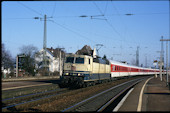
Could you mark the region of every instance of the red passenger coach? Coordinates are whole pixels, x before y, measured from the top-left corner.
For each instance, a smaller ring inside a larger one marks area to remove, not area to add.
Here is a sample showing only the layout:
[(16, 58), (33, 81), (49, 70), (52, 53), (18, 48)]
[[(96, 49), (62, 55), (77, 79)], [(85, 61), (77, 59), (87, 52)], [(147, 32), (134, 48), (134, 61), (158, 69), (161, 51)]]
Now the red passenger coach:
[(119, 77), (128, 76), (143, 75), (148, 75), (159, 74), (159, 70), (157, 69), (146, 68), (134, 66), (123, 63), (118, 62), (114, 61), (110, 61), (111, 65), (111, 77)]

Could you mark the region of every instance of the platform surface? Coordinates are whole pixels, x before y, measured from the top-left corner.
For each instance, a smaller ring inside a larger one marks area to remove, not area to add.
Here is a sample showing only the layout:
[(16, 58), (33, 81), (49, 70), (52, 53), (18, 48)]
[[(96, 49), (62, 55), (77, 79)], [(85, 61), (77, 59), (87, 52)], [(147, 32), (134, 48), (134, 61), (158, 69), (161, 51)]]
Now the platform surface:
[[(137, 111), (137, 110), (139, 106), (139, 99), (141, 95), (140, 94), (142, 87), (145, 86), (142, 95), (141, 110), (139, 111), (170, 111), (170, 92), (169, 88), (166, 83), (166, 77), (163, 78), (163, 81), (161, 81), (159, 75), (156, 79), (156, 76), (149, 80), (148, 79), (145, 80), (136, 85), (133, 90), (130, 94), (126, 99), (123, 104), (119, 109), (118, 111)], [(147, 84), (146, 82), (148, 80)]]

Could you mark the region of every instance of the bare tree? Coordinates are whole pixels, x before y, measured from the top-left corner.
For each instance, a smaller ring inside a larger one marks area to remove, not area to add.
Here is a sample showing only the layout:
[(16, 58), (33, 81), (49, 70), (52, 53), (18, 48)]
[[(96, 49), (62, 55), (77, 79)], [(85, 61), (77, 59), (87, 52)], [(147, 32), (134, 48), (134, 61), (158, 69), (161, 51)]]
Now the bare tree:
[(35, 76), (35, 61), (34, 57), (38, 50), (37, 47), (36, 47), (32, 45), (29, 45), (25, 46), (25, 45), (21, 47), (20, 50), (21, 53), (19, 54), (23, 54), (26, 56), (22, 59), (21, 66), (22, 64), (22, 69), (24, 69), (27, 74), (30, 75)]
[(1, 47), (1, 67), (3, 67), (5, 69), (10, 69), (12, 71), (14, 68), (14, 57), (13, 59), (10, 53), (11, 52), (5, 49), (5, 46), (2, 42)]
[(38, 49), (38, 48), (32, 45), (27, 45), (26, 47), (25, 45), (19, 48), (21, 53), (23, 54), (23, 53), (28, 56), (33, 57), (34, 57), (35, 53), (37, 53)]

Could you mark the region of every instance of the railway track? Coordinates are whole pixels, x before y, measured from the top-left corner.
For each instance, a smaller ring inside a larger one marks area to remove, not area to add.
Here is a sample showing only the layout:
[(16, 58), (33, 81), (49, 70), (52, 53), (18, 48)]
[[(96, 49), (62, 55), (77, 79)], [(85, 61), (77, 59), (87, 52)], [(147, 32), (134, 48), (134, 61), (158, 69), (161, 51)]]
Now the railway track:
[(7, 109), (21, 105), (26, 104), (37, 101), (44, 99), (49, 98), (65, 93), (69, 91), (70, 90), (68, 90), (65, 88), (57, 88), (59, 89), (47, 91), (43, 92), (35, 93), (24, 95), (12, 98), (3, 99), (2, 102), (2, 110)]
[[(131, 78), (118, 80), (107, 83), (100, 84), (93, 86), (92, 86), (85, 88), (70, 90), (67, 89), (69, 88), (61, 88), (57, 87), (56, 89), (35, 93), (27, 94), (10, 98), (6, 98), (2, 100), (2, 111), (13, 111), (20, 112), (25, 111), (23, 112), (33, 111), (46, 112), (61, 111), (65, 112), (66, 111), (104, 111), (106, 110), (101, 108), (103, 105), (110, 101), (113, 96), (115, 97), (120, 95), (128, 90), (129, 87), (134, 87), (132, 86), (141, 80), (142, 80), (141, 77), (133, 77)], [(108, 108), (109, 107), (102, 107), (104, 108)]]
[(122, 83), (118, 85), (112, 87), (95, 95), (80, 102), (61, 111), (64, 112), (87, 112), (96, 111), (100, 112), (105, 111), (112, 111), (115, 106), (116, 108), (116, 106), (123, 96), (124, 95), (128, 92), (128, 90), (138, 83), (144, 79), (145, 78), (140, 78), (136, 79)]

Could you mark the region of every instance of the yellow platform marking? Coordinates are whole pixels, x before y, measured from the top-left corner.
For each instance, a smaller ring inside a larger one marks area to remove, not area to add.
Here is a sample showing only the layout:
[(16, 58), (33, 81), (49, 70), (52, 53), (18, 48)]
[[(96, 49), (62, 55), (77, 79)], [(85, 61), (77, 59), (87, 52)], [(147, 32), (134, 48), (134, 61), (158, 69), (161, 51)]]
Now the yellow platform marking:
[(142, 103), (142, 99), (143, 93), (145, 86), (149, 80), (153, 78), (152, 76), (151, 78), (147, 79), (147, 80), (143, 86), (140, 93), (138, 105), (137, 110), (139, 113), (141, 111)]

